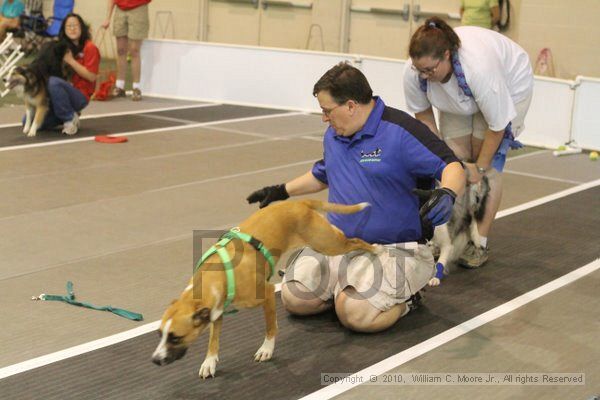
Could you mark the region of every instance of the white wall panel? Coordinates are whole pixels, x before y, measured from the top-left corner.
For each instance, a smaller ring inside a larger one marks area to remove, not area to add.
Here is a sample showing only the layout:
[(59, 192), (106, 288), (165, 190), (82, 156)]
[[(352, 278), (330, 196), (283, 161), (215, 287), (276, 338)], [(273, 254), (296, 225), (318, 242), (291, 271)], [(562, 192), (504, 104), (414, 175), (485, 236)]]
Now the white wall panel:
[(533, 99), (525, 121), (525, 128), (518, 138), (523, 144), (553, 148), (564, 144), (570, 140), (571, 122), (571, 115), (573, 104), (574, 94), (574, 90), (572, 89), (573, 81), (560, 80), (551, 78), (535, 77)]
[(578, 85), (575, 92), (574, 108), (573, 113), (573, 127), (572, 134), (573, 138), (579, 146), (588, 149), (600, 150), (600, 79), (582, 77), (578, 77), (577, 80)]
[(312, 89), (317, 80), (332, 66), (350, 58), (345, 54), (320, 53), (251, 47), (175, 41), (147, 40), (142, 47), (142, 89), (146, 93), (238, 103), (245, 103), (301, 110), (319, 111), (318, 104), (312, 95)]
[(361, 59), (360, 68), (367, 78), (375, 94), (381, 96), (386, 105), (394, 107), (402, 110), (406, 110), (406, 104), (404, 99), (403, 84), (403, 74), (405, 61), (389, 59), (367, 57)]

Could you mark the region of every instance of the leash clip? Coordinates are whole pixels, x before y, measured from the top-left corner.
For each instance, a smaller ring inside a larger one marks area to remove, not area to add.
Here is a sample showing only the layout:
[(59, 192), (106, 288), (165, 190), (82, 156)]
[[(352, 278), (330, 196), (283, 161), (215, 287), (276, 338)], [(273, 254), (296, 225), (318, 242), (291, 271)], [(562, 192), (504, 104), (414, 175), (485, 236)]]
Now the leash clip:
[(41, 301), (45, 300), (45, 298), (46, 294), (41, 294), (38, 296), (32, 296), (31, 299), (33, 301)]

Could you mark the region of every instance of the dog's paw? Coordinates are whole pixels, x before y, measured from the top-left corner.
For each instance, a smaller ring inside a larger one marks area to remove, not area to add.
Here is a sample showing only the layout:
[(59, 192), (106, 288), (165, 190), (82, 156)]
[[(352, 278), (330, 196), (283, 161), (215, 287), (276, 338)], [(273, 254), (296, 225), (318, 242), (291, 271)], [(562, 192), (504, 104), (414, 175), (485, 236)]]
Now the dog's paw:
[(431, 278), (428, 283), (429, 286), (439, 286), (441, 282), (439, 278), (435, 277), (433, 278)]
[(32, 138), (30, 137), (35, 137), (36, 135), (36, 131), (34, 130), (29, 130), (26, 136)]
[(30, 130), (30, 126), (26, 126), (28, 125), (24, 126), (23, 131), (24, 134), (28, 134)]
[(199, 377), (203, 379), (216, 376), (215, 375), (217, 362), (219, 361), (217, 356), (207, 356), (201, 366), (199, 372)]
[(376, 255), (380, 255), (384, 253), (385, 249), (385, 246), (379, 244), (376, 244), (372, 245), (374, 249), (373, 253)]
[(262, 362), (267, 361), (271, 359), (274, 351), (275, 339), (269, 339), (265, 338), (263, 344), (254, 355), (254, 360), (257, 362)]

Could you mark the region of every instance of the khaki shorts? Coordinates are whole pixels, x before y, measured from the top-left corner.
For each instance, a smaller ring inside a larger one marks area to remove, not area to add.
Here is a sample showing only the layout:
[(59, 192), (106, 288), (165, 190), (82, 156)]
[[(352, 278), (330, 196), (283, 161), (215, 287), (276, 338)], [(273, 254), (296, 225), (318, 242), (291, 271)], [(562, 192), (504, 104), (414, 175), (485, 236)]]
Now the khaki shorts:
[(115, 13), (113, 23), (113, 33), (117, 38), (122, 37), (127, 37), (132, 40), (142, 40), (148, 37), (149, 27), (149, 20), (148, 5), (146, 4), (127, 11), (122, 10), (118, 7), (115, 6)]
[(298, 281), (314, 294), (324, 301), (334, 298), (348, 286), (354, 287), (359, 294), (368, 300), (371, 305), (382, 311), (386, 311), (397, 304), (403, 303), (424, 287), (435, 274), (434, 259), (430, 250), (427, 246), (413, 242), (400, 244), (384, 245), (385, 250), (381, 255), (359, 252), (352, 252), (346, 255), (332, 256), (326, 256), (308, 248), (303, 249), (287, 269), (282, 282)]
[[(488, 125), (481, 112), (469, 116), (453, 114), (444, 112), (440, 112), (440, 130), (444, 140), (454, 138), (470, 135), (483, 140), (488, 127)], [(524, 120), (530, 105), (532, 97), (532, 93), (524, 100), (514, 105), (517, 113), (516, 117), (512, 121), (512, 130), (515, 137), (524, 129)]]

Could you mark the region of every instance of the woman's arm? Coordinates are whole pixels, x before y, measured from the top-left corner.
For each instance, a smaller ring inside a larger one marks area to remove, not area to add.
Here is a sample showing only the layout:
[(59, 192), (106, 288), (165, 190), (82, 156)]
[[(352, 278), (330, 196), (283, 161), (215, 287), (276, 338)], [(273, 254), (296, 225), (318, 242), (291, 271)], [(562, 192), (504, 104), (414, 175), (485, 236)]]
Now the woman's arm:
[(496, 26), (500, 21), (500, 11), (498, 6), (491, 7), (491, 11), (492, 27)]

